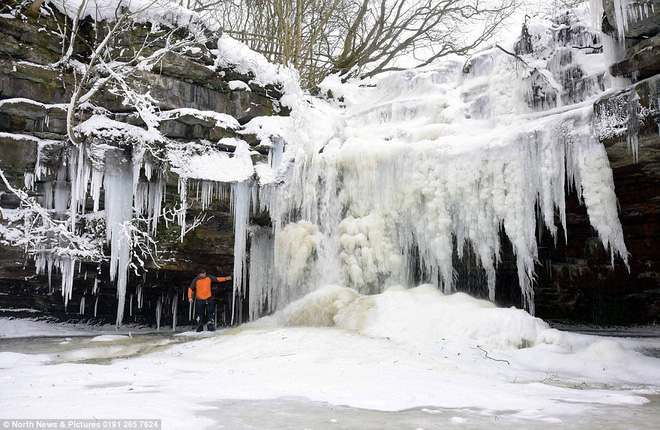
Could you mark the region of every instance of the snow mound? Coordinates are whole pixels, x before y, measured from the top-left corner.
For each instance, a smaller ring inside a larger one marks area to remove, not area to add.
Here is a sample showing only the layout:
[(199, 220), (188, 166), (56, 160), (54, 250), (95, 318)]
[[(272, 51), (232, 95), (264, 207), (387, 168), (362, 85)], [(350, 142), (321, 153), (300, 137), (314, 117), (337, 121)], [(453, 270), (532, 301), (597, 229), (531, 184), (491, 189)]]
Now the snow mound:
[(349, 288), (334, 285), (321, 288), (292, 303), (272, 316), (259, 320), (255, 325), (334, 327), (355, 331), (371, 337), (386, 338), (397, 342), (422, 344), (458, 341), (473, 341), (480, 345), (501, 349), (515, 349), (529, 347), (539, 343), (551, 343), (552, 336), (545, 336), (545, 332), (550, 330), (548, 324), (522, 310), (498, 308), (491, 302), (474, 298), (462, 293), (446, 295), (430, 284), (424, 284), (414, 288), (393, 287), (380, 294), (364, 296)]
[(464, 293), (445, 295), (432, 285), (426, 284), (410, 289), (395, 287), (375, 296), (366, 296), (356, 301), (337, 315), (335, 322), (338, 327), (358, 330), (367, 335), (379, 337), (386, 337), (396, 341), (420, 343), (458, 341), (468, 339), (489, 347), (503, 349), (528, 347), (536, 343), (540, 333), (550, 328), (546, 323), (522, 310), (498, 308), (491, 302), (474, 298)]
[(335, 325), (334, 321), (338, 313), (347, 307), (360, 296), (355, 290), (341, 286), (331, 285), (319, 289), (289, 304), (286, 308), (270, 317), (265, 317), (250, 325), (263, 326), (267, 325), (288, 326), (331, 327)]

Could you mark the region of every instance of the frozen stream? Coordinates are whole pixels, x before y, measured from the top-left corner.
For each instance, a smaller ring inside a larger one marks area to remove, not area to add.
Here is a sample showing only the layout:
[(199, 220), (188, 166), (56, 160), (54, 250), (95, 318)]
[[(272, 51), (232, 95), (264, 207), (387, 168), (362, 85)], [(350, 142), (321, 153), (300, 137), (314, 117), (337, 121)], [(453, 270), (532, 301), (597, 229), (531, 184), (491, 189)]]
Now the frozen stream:
[[(444, 408), (432, 406), (393, 411), (380, 411), (314, 401), (300, 397), (293, 397), (258, 400), (234, 399), (222, 399), (204, 403), (209, 409), (202, 414), (218, 424), (214, 428), (271, 429), (441, 429), (447, 428), (480, 429), (486, 428), (497, 429), (525, 428), (602, 429), (605, 425), (614, 429), (654, 429), (654, 423), (660, 422), (660, 395), (645, 395), (649, 402), (641, 405), (590, 405), (579, 415), (557, 416), (552, 419), (535, 421), (520, 415), (517, 408), (496, 411), (480, 408)], [(54, 364), (75, 363), (86, 368), (120, 363), (132, 358), (161, 352), (173, 346), (197, 341), (210, 335), (206, 334), (161, 332), (134, 335), (130, 337), (124, 335), (78, 336), (51, 336), (3, 339), (0, 345), (0, 354), (9, 352), (32, 355), (48, 355)], [(654, 330), (640, 329), (632, 335), (640, 337), (639, 344), (648, 344), (648, 353), (657, 353), (660, 349), (660, 339)], [(123, 384), (109, 382), (97, 384), (97, 389), (104, 388), (109, 392), (119, 389)], [(614, 331), (607, 335), (627, 334)], [(219, 332), (213, 337), (222, 337), (224, 332)], [(163, 428), (174, 428), (165, 423)], [(595, 334), (601, 330), (590, 330)], [(6, 412), (0, 418), (6, 418)]]
[(219, 408), (218, 413), (211, 415), (221, 423), (227, 423), (224, 428), (267, 429), (352, 429), (359, 430), (446, 429), (450, 428), (465, 429), (561, 429), (600, 430), (607, 426), (612, 429), (653, 429), (660, 419), (660, 395), (650, 397), (651, 403), (639, 406), (596, 407), (578, 416), (568, 417), (564, 420), (536, 422), (514, 416), (515, 410), (494, 412), (474, 409), (417, 408), (408, 410), (388, 412), (361, 409), (310, 402), (299, 399), (292, 399), (261, 401), (226, 401), (213, 405)]
[[(69, 329), (44, 323), (0, 319), (0, 419), (161, 419), (165, 429), (384, 429), (499, 428), (652, 429), (660, 419), (660, 338), (654, 328), (601, 335), (560, 331), (518, 309), (503, 309), (460, 293), (446, 296), (430, 285), (410, 289), (391, 289), (379, 295), (363, 296), (342, 287), (326, 287), (304, 297), (274, 315), (242, 326), (212, 333), (137, 332)], [(28, 332), (32, 337), (15, 337)]]

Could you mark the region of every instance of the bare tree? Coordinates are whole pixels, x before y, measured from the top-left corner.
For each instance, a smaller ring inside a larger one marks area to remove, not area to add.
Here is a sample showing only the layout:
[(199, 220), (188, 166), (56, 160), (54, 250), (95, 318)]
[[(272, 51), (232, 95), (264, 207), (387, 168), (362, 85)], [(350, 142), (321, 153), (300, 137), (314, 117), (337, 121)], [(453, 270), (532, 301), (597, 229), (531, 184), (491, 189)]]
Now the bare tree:
[[(383, 72), (427, 65), (439, 58), (452, 54), (464, 54), (475, 48), (490, 38), (505, 18), (509, 16), (513, 9), (513, 0), (503, 0), (496, 2), (490, 2), (455, 0), (378, 0), (377, 8), (373, 8), (374, 0), (363, 0), (355, 18), (343, 38), (343, 50), (335, 58), (332, 70), (345, 74), (358, 74), (364, 76), (372, 76)], [(397, 65), (396, 61), (406, 56), (409, 63), (403, 66)]]
[(485, 2), (481, 0), (213, 0), (180, 0), (197, 11), (217, 20), (225, 31), (276, 63), (293, 65), (300, 70), (303, 84), (311, 87), (330, 73), (338, 73), (344, 76), (373, 76), (383, 72), (423, 66), (449, 54), (465, 54), (489, 39), (513, 11), (515, 0), (498, 0)]

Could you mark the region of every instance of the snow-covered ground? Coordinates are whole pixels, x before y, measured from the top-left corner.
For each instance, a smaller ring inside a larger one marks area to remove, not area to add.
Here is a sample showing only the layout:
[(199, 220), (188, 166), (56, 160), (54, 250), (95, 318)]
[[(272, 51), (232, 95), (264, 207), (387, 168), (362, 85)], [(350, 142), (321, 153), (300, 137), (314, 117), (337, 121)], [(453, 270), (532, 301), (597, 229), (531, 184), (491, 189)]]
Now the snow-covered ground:
[[(425, 285), (409, 290), (394, 288), (377, 295), (363, 296), (343, 287), (329, 286), (312, 293), (274, 315), (243, 326), (212, 333), (160, 333), (128, 335), (89, 331), (87, 337), (73, 337), (74, 332), (60, 332), (58, 338), (4, 339), (0, 345), (1, 419), (42, 418), (65, 419), (161, 419), (165, 429), (240, 428), (272, 429), (287, 428), (342, 429), (465, 428), (601, 428), (605, 421), (613, 428), (651, 428), (660, 416), (660, 359), (650, 356), (660, 351), (660, 339), (603, 337), (558, 331), (521, 310), (496, 308), (491, 304), (460, 293), (446, 297), (434, 287)], [(2, 336), (6, 337), (15, 333), (38, 334), (36, 323), (19, 320), (2, 320)], [(52, 326), (40, 323), (43, 335), (55, 335)]]
[[(0, 317), (0, 339), (26, 338), (33, 337), (90, 336), (113, 335), (119, 335), (130, 336), (133, 334), (140, 334), (151, 333), (157, 330), (144, 326), (122, 326), (118, 328), (116, 325), (100, 325), (78, 324), (47, 322), (42, 318), (29, 319), (3, 318)], [(12, 309), (2, 309), (6, 313)]]

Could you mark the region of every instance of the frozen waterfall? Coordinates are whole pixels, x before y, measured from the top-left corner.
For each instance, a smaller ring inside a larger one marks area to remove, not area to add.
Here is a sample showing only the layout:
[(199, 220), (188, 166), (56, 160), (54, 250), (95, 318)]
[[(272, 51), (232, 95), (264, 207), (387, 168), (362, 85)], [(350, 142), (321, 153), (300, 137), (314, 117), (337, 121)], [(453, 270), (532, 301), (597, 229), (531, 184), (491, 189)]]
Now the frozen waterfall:
[[(316, 101), (296, 112), (296, 133), (285, 155), (290, 157), (282, 186), (261, 191), (262, 205), (272, 214), (274, 234), (270, 237), (259, 231), (252, 244), (251, 263), (275, 277), (266, 287), (262, 276), (253, 277), (250, 286), (252, 316), (275, 309), (325, 284), (349, 286), (364, 294), (380, 293), (391, 286), (425, 282), (437, 285), (445, 294), (455, 291), (456, 271), (452, 260), (455, 250), (460, 258), (469, 246), (485, 272), (490, 300), (495, 300), (495, 275), (502, 251), (502, 232), (512, 244), (525, 308), (534, 313), (534, 270), (538, 258), (537, 237), (539, 229), (547, 229), (557, 241), (561, 235), (555, 223), (556, 217), (566, 238), (565, 198), (572, 188), (586, 207), (592, 224), (613, 260), (618, 255), (627, 265), (627, 253), (618, 216), (612, 174), (606, 152), (593, 133), (591, 100), (603, 91), (608, 79), (603, 54), (594, 45), (600, 35), (588, 25), (585, 10), (553, 20), (534, 18), (526, 23), (527, 39), (514, 46), (492, 46), (467, 61), (450, 61), (421, 70), (397, 73), (380, 80), (376, 86), (340, 85), (334, 77), (324, 83), (341, 102)], [(261, 248), (274, 246), (274, 254)]]

